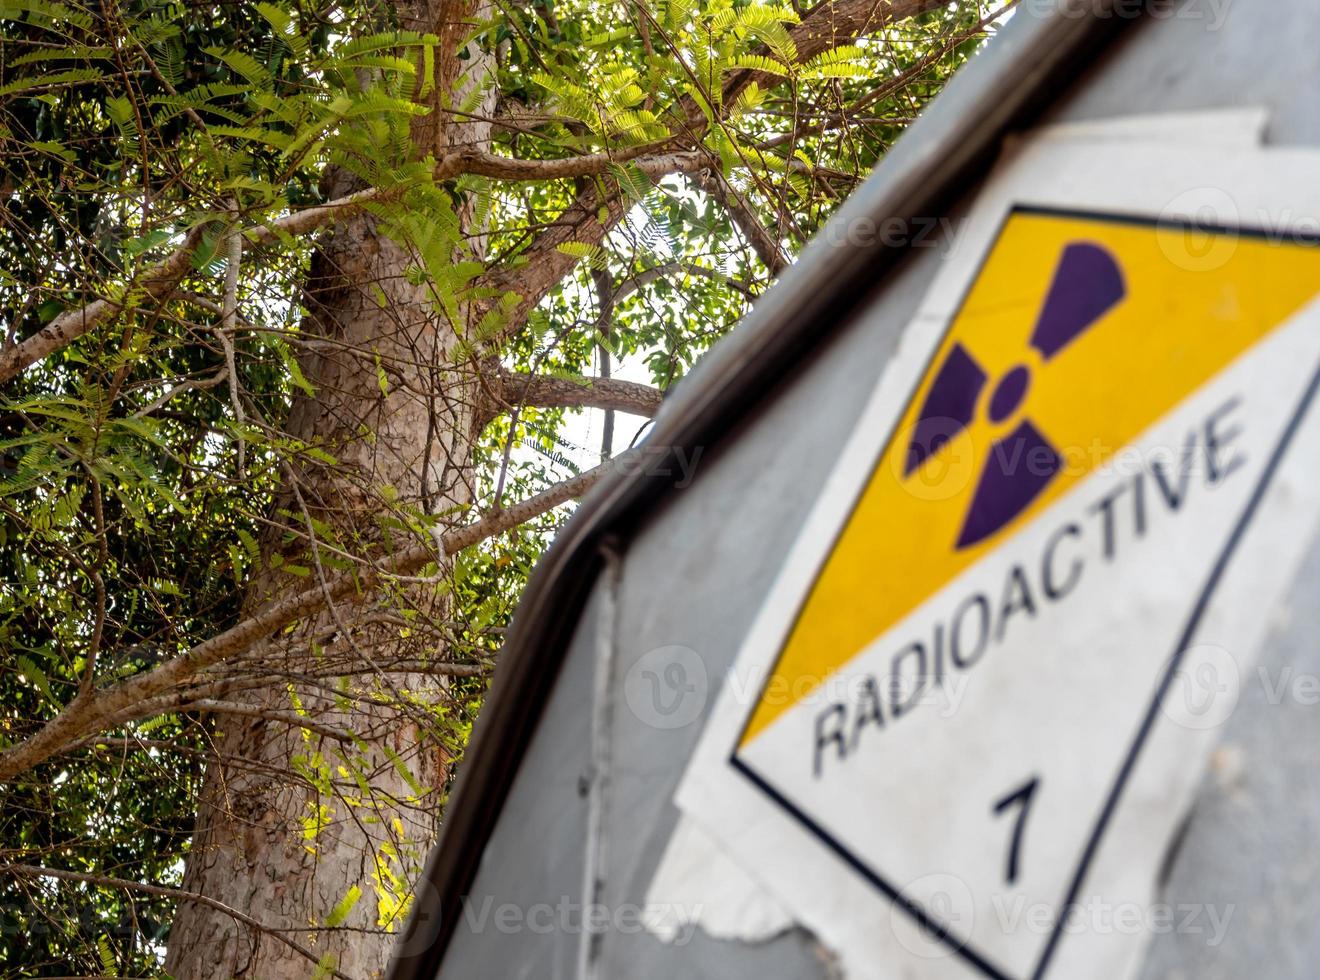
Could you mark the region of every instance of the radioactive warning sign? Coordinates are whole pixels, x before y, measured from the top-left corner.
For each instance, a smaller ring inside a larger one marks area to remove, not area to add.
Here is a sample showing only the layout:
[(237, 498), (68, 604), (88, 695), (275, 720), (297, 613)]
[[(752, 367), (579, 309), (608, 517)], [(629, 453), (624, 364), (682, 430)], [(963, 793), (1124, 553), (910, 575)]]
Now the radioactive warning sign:
[[(1297, 154), (1051, 145), (1025, 150), (987, 190), (865, 414), (743, 650), (677, 801), (793, 914), (831, 941), (858, 972), (869, 976), (1033, 978), (1131, 975), (1141, 942), (1099, 921), (1147, 901), (1157, 864), (1264, 626), (1265, 615), (1312, 530), (1320, 502), (1305, 469), (1320, 460), (1311, 412), (1320, 373), (1320, 245), (1288, 223), (1320, 209)], [(1204, 211), (1216, 194), (1230, 198), (1233, 213)], [(1135, 179), (1134, 160), (1152, 168), (1149, 181)]]

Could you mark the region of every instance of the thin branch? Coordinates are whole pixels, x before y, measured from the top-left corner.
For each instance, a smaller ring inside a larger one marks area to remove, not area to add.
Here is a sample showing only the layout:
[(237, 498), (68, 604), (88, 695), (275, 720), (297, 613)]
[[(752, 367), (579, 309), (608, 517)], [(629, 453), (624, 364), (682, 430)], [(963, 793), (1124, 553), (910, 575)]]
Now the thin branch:
[(987, 13), (968, 29), (954, 33), (938, 46), (931, 49), (897, 75), (870, 91), (846, 108), (828, 113), (812, 122), (800, 124), (789, 131), (757, 143), (754, 147), (760, 151), (769, 151), (797, 141), (807, 135), (847, 124), (861, 125), (883, 123), (906, 125), (913, 120), (904, 117), (876, 119), (858, 115), (867, 107), (887, 98), (900, 91), (924, 74), (961, 44), (972, 38), (981, 36), (988, 27), (1018, 5), (1019, 0), (1007, 0), (1004, 4)]
[(237, 301), (240, 269), (243, 247), (240, 231), (234, 230), (226, 237), (227, 263), (220, 325), (217, 332), (223, 348), (228, 376), (230, 402), (234, 413), (237, 438), (237, 473), (240, 481), (246, 481), (246, 443), (243, 432), (246, 420), (241, 401), (241, 393), (232, 334), (238, 319)]
[[(596, 290), (599, 309), (596, 325), (596, 351), (598, 362), (598, 376), (592, 386), (607, 390), (612, 384), (612, 366), (611, 362), (612, 326), (616, 296), (616, 288), (612, 272), (603, 264), (590, 270)], [(602, 431), (600, 458), (605, 461), (612, 455), (615, 421), (614, 406), (606, 406)]]
[(728, 287), (741, 294), (750, 302), (757, 298), (757, 294), (748, 283), (734, 279), (717, 270), (689, 262), (671, 261), (647, 269), (621, 280), (617, 286), (615, 294), (616, 302), (656, 280), (680, 272), (709, 280)]
[[(571, 242), (598, 246), (627, 211), (626, 200), (617, 190), (602, 197), (594, 182), (558, 218), (536, 236), (528, 246), (517, 253), (519, 265), (494, 268), (478, 281), (498, 293), (513, 292), (521, 299), (509, 314), (504, 335), (511, 333), (550, 290), (573, 268), (578, 259), (559, 251), (559, 246)], [(825, 50), (849, 42), (897, 22), (943, 6), (945, 0), (826, 0), (814, 7), (790, 33), (797, 50), (799, 62), (805, 62)], [(676, 109), (677, 129), (688, 144), (698, 140), (707, 127), (705, 116), (691, 96), (684, 96)], [(779, 84), (779, 78), (748, 70), (733, 73), (725, 82), (721, 105), (733, 105), (739, 93), (754, 81), (767, 88)], [(790, 171), (817, 177), (826, 173), (792, 158), (783, 162)], [(710, 155), (699, 151), (683, 160), (692, 162), (689, 174), (709, 168)], [(651, 14), (640, 4), (637, 12), (657, 26)], [(482, 313), (494, 308), (494, 301), (489, 301)]]
[[(321, 959), (315, 953), (278, 930), (266, 926), (252, 917), (217, 900), (195, 892), (95, 874), (62, 870), (23, 864), (0, 865), (0, 873), (29, 878), (38, 877), (59, 879), (143, 893), (209, 907), (273, 938), (315, 964), (321, 965)], [(354, 978), (330, 967), (327, 972), (340, 980), (354, 980)]]
[(504, 180), (529, 181), (595, 176), (607, 173), (611, 167), (627, 163), (650, 176), (690, 172), (705, 166), (706, 155), (698, 151), (670, 149), (667, 141), (617, 151), (593, 153), (558, 159), (525, 160), (506, 157), (469, 147), (446, 156), (437, 167), (436, 179), (444, 179), (461, 174), (471, 174)]
[(728, 182), (727, 178), (713, 170), (705, 170), (695, 175), (695, 182), (722, 207), (772, 275), (777, 277), (789, 263), (773, 233), (762, 224), (744, 197)]
[(98, 554), (96, 562), (90, 570), (95, 596), (95, 612), (94, 625), (79, 686), (80, 697), (92, 690), (99, 651), (104, 634), (107, 609), (107, 598), (103, 573), (109, 561), (109, 555), (102, 483), (90, 466), (85, 469), (92, 487), (92, 499)]
[(216, 373), (206, 378), (198, 379), (189, 379), (172, 386), (163, 394), (148, 405), (134, 413), (132, 418), (142, 418), (151, 414), (162, 407), (175, 397), (190, 390), (205, 390), (216, 386), (225, 381), (229, 376), (228, 366), (220, 368)]
[(195, 711), (216, 714), (225, 714), (259, 718), (284, 724), (291, 727), (304, 729), (344, 743), (354, 742), (354, 736), (352, 732), (319, 723), (308, 717), (291, 712), (283, 712), (234, 702), (206, 699), (199, 699), (179, 705), (176, 711)]
[(486, 378), (493, 402), (485, 421), (501, 410), (518, 406), (584, 408), (615, 410), (650, 418), (658, 412), (665, 392), (655, 387), (613, 378), (540, 375), (511, 371), (501, 368), (497, 374)]
[[(509, 291), (519, 297), (518, 303), (506, 315), (504, 336), (520, 327), (532, 310), (573, 268), (579, 260), (574, 253), (561, 251), (560, 246), (575, 243), (599, 246), (609, 232), (623, 217), (629, 206), (628, 199), (613, 186), (603, 198), (599, 186), (601, 182), (593, 182), (564, 211), (517, 254), (518, 264), (497, 265), (477, 281), (495, 297)], [(480, 313), (495, 308), (497, 300), (491, 298)]]

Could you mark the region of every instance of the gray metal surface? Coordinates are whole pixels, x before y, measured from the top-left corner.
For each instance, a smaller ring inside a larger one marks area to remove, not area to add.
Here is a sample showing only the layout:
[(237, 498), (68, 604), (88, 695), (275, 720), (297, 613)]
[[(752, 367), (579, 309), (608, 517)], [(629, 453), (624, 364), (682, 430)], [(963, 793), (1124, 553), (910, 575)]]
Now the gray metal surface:
[[(583, 788), (590, 776), (591, 702), (596, 644), (600, 634), (602, 597), (599, 592), (588, 602), (547, 714), (556, 720), (552, 737), (538, 737), (522, 765), (496, 831), (483, 855), (478, 880), (500, 884), (476, 891), (457, 929), (445, 975), (486, 977), (494, 954), (500, 976), (513, 980), (532, 977), (553, 980), (575, 976), (580, 933), (559, 927), (559, 903), (580, 900), (587, 843), (588, 794)], [(555, 927), (544, 932), (540, 924), (547, 908)], [(523, 918), (535, 908), (535, 927)]]
[(1174, 908), (1214, 907), (1229, 922), (1221, 943), (1212, 946), (1203, 932), (1175, 930), (1159, 937), (1152, 947), (1144, 975), (1147, 980), (1228, 980), (1256, 976), (1277, 980), (1313, 980), (1320, 963), (1320, 935), (1314, 925), (1320, 918), (1320, 705), (1316, 685), (1320, 676), (1320, 648), (1314, 640), (1320, 627), (1320, 548), (1314, 548), (1284, 607), (1277, 612), (1270, 640), (1257, 666), (1242, 678), (1241, 697), (1192, 810), (1182, 843), (1175, 850), (1162, 900)]
[[(617, 544), (618, 572), (598, 580), (536, 733), (520, 765), (443, 961), (442, 977), (829, 977), (830, 966), (809, 935), (797, 930), (757, 946), (712, 940), (699, 932), (684, 944), (668, 945), (635, 928), (614, 928), (592, 935), (582, 930), (582, 905), (595, 902), (611, 911), (644, 904), (649, 882), (677, 819), (670, 797), (697, 739), (717, 681), (729, 664), (889, 353), (939, 265), (941, 248), (922, 249), (885, 281), (880, 303), (840, 332), (730, 441), (701, 457), (692, 486), (674, 491), (633, 539)], [(1206, 932), (1175, 931), (1154, 940), (1146, 978), (1265, 976), (1278, 980), (1311, 977), (1320, 958), (1320, 932), (1310, 927), (1320, 910), (1315, 835), (1320, 821), (1320, 774), (1311, 761), (1320, 742), (1320, 708), (1276, 689), (1320, 670), (1320, 655), (1311, 639), (1320, 628), (1320, 603), (1308, 601), (1320, 579), (1320, 552), (1315, 553), (1272, 637), (1259, 674), (1252, 674), (1169, 870), (1164, 900), (1234, 910), (1223, 945), (1211, 947)], [(1268, 137), (1273, 143), (1320, 144), (1315, 80), (1320, 79), (1320, 21), (1310, 0), (1186, 0), (1173, 16), (1146, 19), (1055, 105), (1051, 121), (1095, 119), (1158, 111), (1264, 105), (1273, 111)], [(640, 698), (638, 679), (659, 651), (676, 646), (693, 650), (706, 674), (682, 704)], [(981, 72), (960, 77), (928, 128), (957, 125), (969, 85), (986, 84), (1033, 30), (1025, 7)], [(599, 680), (612, 692), (605, 714), (591, 693)], [(922, 142), (904, 141), (907, 167), (921, 158)], [(601, 737), (607, 738), (607, 770), (599, 771)], [(597, 835), (587, 832), (593, 806), (600, 821)]]

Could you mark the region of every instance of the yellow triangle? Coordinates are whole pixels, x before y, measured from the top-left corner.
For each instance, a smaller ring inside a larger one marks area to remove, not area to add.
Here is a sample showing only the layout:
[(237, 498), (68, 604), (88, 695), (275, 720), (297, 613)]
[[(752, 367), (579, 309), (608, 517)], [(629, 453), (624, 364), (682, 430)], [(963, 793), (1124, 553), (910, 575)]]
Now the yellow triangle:
[[(1020, 211), (1011, 214), (927, 369), (801, 608), (742, 738), (743, 745), (976, 560), (1011, 537), (1034, 516), (1181, 403), (1320, 292), (1320, 247), (1237, 233), (1186, 232), (1142, 220)], [(989, 449), (1025, 418), (1062, 457), (1063, 466), (1034, 501), (994, 534), (965, 548), (956, 544)], [(1125, 288), (1123, 299), (1048, 361), (1030, 346), (1030, 338), (1064, 248), (1075, 243), (1097, 244), (1117, 260)], [(956, 343), (961, 345), (987, 375), (972, 423), (910, 474), (905, 474), (911, 435), (935, 375)], [(1029, 369), (1030, 384), (1019, 410), (998, 424), (990, 422), (988, 404), (998, 381), (1019, 364)]]

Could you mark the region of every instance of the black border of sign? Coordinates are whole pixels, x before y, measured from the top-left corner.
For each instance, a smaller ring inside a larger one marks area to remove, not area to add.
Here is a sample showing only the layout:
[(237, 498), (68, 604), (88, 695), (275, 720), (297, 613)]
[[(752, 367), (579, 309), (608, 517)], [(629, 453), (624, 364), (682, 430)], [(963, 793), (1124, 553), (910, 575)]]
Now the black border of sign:
[[(1320, 366), (1317, 366), (1201, 591), (1171, 655), (1082, 854), (1061, 907), (1066, 911), (1074, 904), (1106, 830), (1184, 656), (1224, 572), (1296, 432), (1320, 388)], [(746, 718), (728, 758), (728, 764), (796, 820), (852, 868), (957, 955), (992, 980), (1013, 979), (951, 933), (949, 929), (898, 890), (737, 756), (737, 747), (784, 651), (780, 650)], [(1280, 235), (1263, 230), (1206, 223), (1177, 222), (1149, 217), (1015, 204), (1008, 210), (917, 381), (904, 406), (909, 404), (945, 342), (1010, 219), (1018, 213), (1165, 228), (1192, 227), (1198, 231), (1280, 241)], [(1061, 938), (1066, 915), (1060, 915), (1029, 980), (1043, 979)], [(793, 631), (824, 567), (822, 560), (785, 636)], [(834, 543), (843, 535), (862, 497), (860, 491), (835, 534)], [(1289, 234), (1290, 243), (1315, 247), (1320, 243), (1313, 235)], [(901, 414), (870, 467), (878, 466), (892, 442)]]

